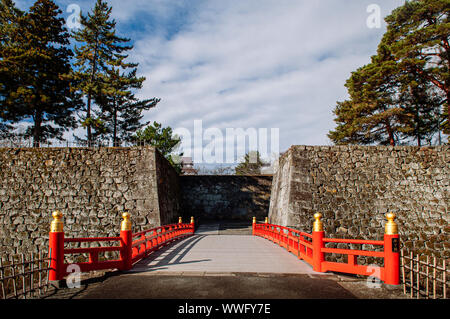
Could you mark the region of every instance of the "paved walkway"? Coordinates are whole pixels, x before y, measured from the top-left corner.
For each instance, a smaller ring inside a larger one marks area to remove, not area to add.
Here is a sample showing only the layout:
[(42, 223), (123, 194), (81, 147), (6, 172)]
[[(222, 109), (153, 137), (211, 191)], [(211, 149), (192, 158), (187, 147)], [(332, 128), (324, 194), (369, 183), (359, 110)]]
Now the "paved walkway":
[(215, 235), (216, 230), (210, 229), (199, 229), (195, 235), (175, 243), (168, 247), (157, 252), (134, 266), (131, 272), (224, 272), (265, 273), (306, 274), (316, 274), (308, 264), (300, 260), (295, 256), (271, 242), (260, 237), (241, 235)]

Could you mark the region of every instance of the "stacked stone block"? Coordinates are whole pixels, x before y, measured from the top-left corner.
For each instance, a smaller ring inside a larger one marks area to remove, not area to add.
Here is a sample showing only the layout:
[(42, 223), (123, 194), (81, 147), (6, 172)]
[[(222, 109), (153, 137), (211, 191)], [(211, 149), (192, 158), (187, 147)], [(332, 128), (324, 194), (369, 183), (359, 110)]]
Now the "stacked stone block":
[(251, 222), (253, 215), (259, 220), (263, 220), (268, 214), (270, 199), (272, 176), (251, 176), (211, 175), (197, 176), (180, 176), (182, 191), (183, 213), (185, 217), (194, 216), (203, 220), (231, 220)]

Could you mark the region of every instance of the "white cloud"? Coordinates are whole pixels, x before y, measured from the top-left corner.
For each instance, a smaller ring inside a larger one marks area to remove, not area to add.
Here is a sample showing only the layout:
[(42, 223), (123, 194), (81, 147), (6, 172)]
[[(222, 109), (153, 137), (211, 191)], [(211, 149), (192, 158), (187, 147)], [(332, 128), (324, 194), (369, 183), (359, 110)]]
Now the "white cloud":
[[(175, 127), (193, 128), (193, 119), (202, 119), (204, 127), (217, 127), (223, 130), (228, 127), (280, 127), (281, 151), (293, 144), (304, 144), (317, 145), (330, 144), (326, 135), (334, 126), (332, 111), (337, 101), (346, 98), (345, 81), (355, 69), (369, 62), (385, 29), (369, 29), (366, 25), (368, 14), (366, 10), (371, 1), (250, 1), (211, 1), (194, 13), (181, 31), (169, 39), (150, 34), (136, 42), (133, 58), (141, 63), (141, 71), (148, 78), (140, 95), (145, 96), (157, 96), (163, 99), (157, 107), (146, 114), (146, 119), (156, 120)], [(387, 14), (400, 3), (391, 1), (379, 1), (383, 14)]]

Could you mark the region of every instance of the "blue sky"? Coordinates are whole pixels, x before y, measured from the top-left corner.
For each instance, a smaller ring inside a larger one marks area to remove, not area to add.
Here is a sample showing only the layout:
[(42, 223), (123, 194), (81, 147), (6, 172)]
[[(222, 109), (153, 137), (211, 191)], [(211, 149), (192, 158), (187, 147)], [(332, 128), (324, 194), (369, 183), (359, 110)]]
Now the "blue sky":
[[(126, 1), (110, 0), (119, 34), (130, 37), (135, 47), (128, 60), (140, 63), (138, 72), (148, 78), (138, 96), (143, 98), (156, 97), (162, 98), (159, 105), (145, 114), (145, 120), (156, 120), (166, 126), (193, 129), (194, 120), (203, 120), (203, 128), (214, 127), (223, 130), (227, 128), (280, 128), (280, 151), (284, 151), (292, 145), (332, 145), (325, 135), (335, 126), (332, 111), (338, 101), (343, 100), (348, 96), (344, 85), (351, 72), (370, 61), (385, 30), (385, 24), (383, 20), (380, 28), (368, 28), (366, 21), (370, 14), (366, 11), (369, 5), (376, 4), (381, 10), (381, 16), (385, 17), (396, 7), (403, 4), (403, 0), (270, 0), (208, 1), (132, 0)], [(65, 0), (56, 2), (64, 12), (62, 16), (66, 18), (71, 14), (66, 11), (68, 4), (78, 4), (85, 13), (92, 8), (96, 1), (81, 1)], [(21, 0), (15, 2), (23, 10), (34, 2)]]

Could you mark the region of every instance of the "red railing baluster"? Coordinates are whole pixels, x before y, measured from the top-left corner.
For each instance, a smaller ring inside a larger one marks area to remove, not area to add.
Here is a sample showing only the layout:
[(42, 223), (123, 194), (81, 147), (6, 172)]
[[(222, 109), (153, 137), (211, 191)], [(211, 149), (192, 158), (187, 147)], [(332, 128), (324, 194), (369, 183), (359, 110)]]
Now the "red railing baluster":
[(62, 216), (62, 212), (56, 211), (52, 213), (53, 219), (51, 223), (49, 238), (49, 242), (50, 262), (49, 281), (56, 282), (63, 279), (64, 273), (64, 234)]
[(90, 264), (94, 264), (98, 262), (98, 251), (93, 251), (89, 253), (89, 262)]
[(129, 213), (123, 213), (123, 220), (121, 224), (121, 230), (120, 234), (121, 240), (121, 247), (120, 254), (122, 265), (121, 270), (128, 270), (132, 268), (133, 251), (132, 242), (132, 233), (130, 217)]
[(400, 285), (400, 258), (399, 237), (398, 232), (397, 225), (394, 221), (395, 217), (396, 216), (392, 213), (386, 215), (388, 221), (385, 225), (384, 246), (384, 270), (384, 283), (392, 285)]
[(324, 254), (321, 249), (324, 248), (324, 244), (323, 240), (324, 236), (323, 225), (321, 220), (322, 214), (318, 213), (314, 215), (315, 221), (313, 225), (312, 240), (313, 250), (312, 248), (313, 260), (313, 270), (317, 272), (322, 272), (322, 263), (325, 261)]
[(291, 251), (290, 247), (292, 246), (290, 245), (291, 239), (291, 230), (288, 230), (287, 237), (287, 249), (289, 253)]
[(139, 251), (144, 253), (145, 255), (146, 247), (145, 235), (144, 233), (141, 237), (142, 243), (140, 246), (140, 247)]
[(348, 260), (347, 262), (350, 267), (354, 267), (356, 264), (356, 256), (354, 255), (348, 255)]
[(157, 235), (157, 230), (154, 230), (153, 233), (153, 238), (152, 240), (153, 244), (153, 248), (157, 248), (158, 244)]

